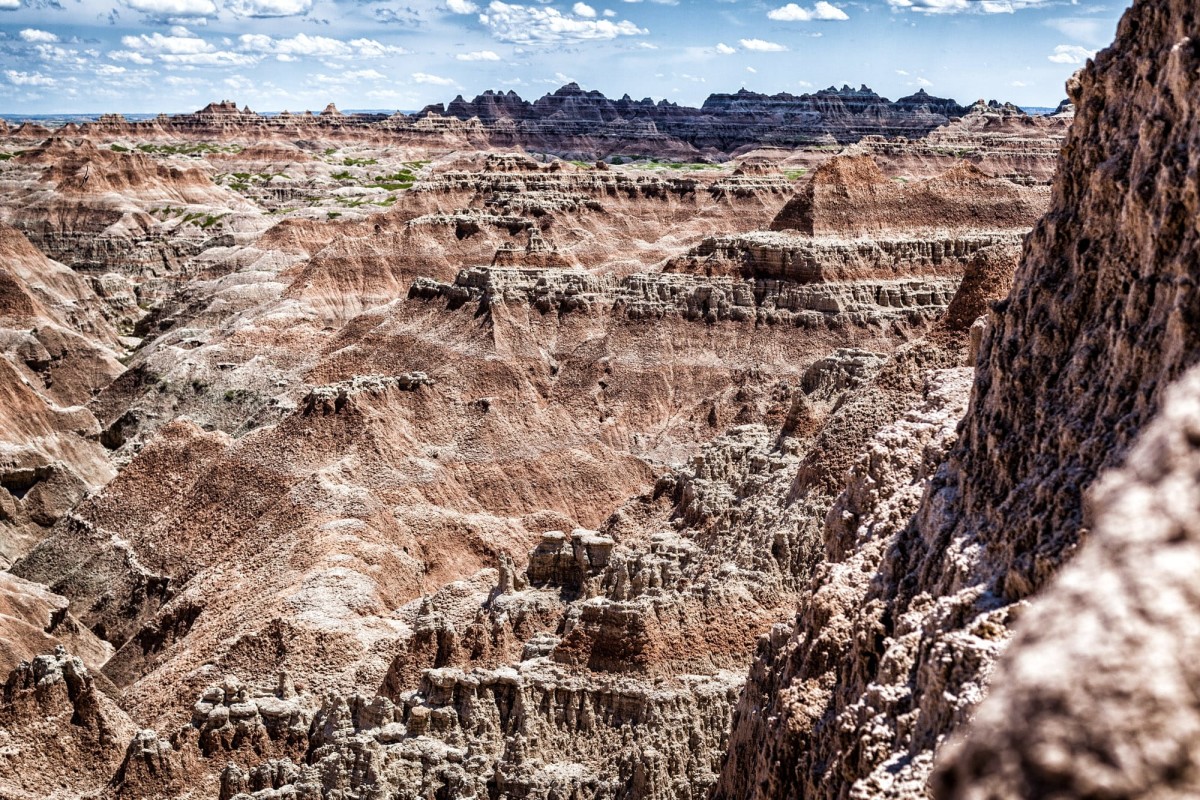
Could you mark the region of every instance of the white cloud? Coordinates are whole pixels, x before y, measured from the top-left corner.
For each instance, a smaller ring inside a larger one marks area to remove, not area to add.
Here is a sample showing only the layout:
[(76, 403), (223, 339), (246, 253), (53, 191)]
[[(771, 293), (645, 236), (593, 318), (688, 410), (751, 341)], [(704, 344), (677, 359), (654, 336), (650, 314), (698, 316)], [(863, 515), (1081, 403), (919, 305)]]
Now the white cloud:
[(153, 63), (152, 59), (145, 56), (140, 53), (126, 50), (127, 51), (112, 51), (108, 53), (109, 58), (119, 61), (128, 61), (135, 64), (142, 65), (148, 65)]
[(42, 44), (34, 45), (33, 50), (41, 60), (56, 63), (60, 66), (72, 65), (83, 66), (87, 64), (87, 59), (80, 57), (77, 50), (65, 48), (52, 44)]
[(367, 69), (363, 70), (353, 70), (342, 73), (341, 78), (352, 81), (369, 80), (383, 80), (387, 76), (373, 69)]
[(471, 14), (477, 12), (479, 9), (477, 5), (469, 0), (447, 0), (446, 6), (449, 11), (455, 14)]
[(167, 36), (157, 33), (122, 37), (121, 42), (127, 50), (110, 53), (110, 57), (116, 60), (126, 60), (139, 64), (149, 64), (151, 55), (161, 63), (176, 66), (207, 66), (222, 67), (255, 65), (261, 60), (261, 56), (216, 49), (213, 45), (189, 32), (186, 28), (174, 27)]
[(20, 9), (20, 4), (19, 0), (0, 0), (0, 10), (8, 11)]
[(230, 0), (226, 7), (234, 14), (241, 17), (254, 17), (258, 18), (296, 16), (305, 14), (312, 9), (313, 0)]
[(611, 9), (604, 9), (603, 16), (607, 18), (612, 18), (616, 16), (616, 12)]
[(915, 81), (916, 84), (922, 87), (931, 87), (934, 85), (933, 82), (923, 77), (917, 77)]
[(1027, 8), (1047, 5), (1053, 0), (888, 0), (888, 4), (893, 8), (931, 14), (953, 14), (965, 12), (974, 13), (1010, 13)]
[(13, 70), (5, 70), (4, 74), (8, 81), (14, 85), (23, 86), (51, 87), (57, 85), (55, 79), (37, 72), (24, 72)]
[(786, 46), (773, 42), (755, 38), (753, 39), (740, 39), (739, 44), (746, 50), (761, 52), (782, 52), (788, 49)]
[(489, 50), (483, 50), (464, 53), (456, 54), (456, 59), (460, 61), (472, 62), (477, 61), (500, 61), (500, 56), (496, 53)]
[(402, 48), (385, 45), (373, 39), (353, 39), (348, 42), (324, 36), (312, 36), (301, 33), (289, 38), (276, 39), (264, 34), (244, 34), (238, 37), (238, 49), (247, 52), (274, 55), (277, 60), (293, 60), (298, 57), (341, 58), (378, 58), (388, 55), (401, 54), (405, 52)]
[(1088, 59), (1093, 57), (1097, 53), (1084, 47), (1076, 45), (1064, 45), (1056, 45), (1054, 54), (1048, 56), (1048, 60), (1056, 64), (1079, 65), (1084, 64)]
[(593, 18), (596, 16), (596, 12), (594, 8), (582, 2), (576, 2), (572, 8), (573, 13), (578, 16), (588, 18)]
[(214, 47), (204, 40), (190, 34), (186, 29), (174, 28), (171, 35), (165, 36), (157, 32), (150, 35), (143, 34), (136, 36), (125, 36), (121, 38), (122, 45), (130, 50), (143, 52), (175, 54), (194, 54), (215, 51)]
[(417, 83), (440, 86), (457, 86), (456, 82), (452, 79), (422, 72), (416, 72), (411, 75), (412, 80)]
[(768, 17), (773, 20), (780, 21), (844, 21), (849, 19), (848, 15), (840, 8), (824, 0), (820, 0), (810, 9), (803, 8), (795, 3), (789, 3), (779, 8), (774, 9), (768, 12)]
[(355, 50), (354, 55), (361, 58), (380, 58), (390, 55), (399, 55), (408, 53), (403, 47), (387, 45), (373, 39), (359, 38), (348, 41), (349, 46)]
[(124, 0), (126, 6), (134, 10), (151, 16), (163, 18), (172, 17), (201, 17), (217, 14), (217, 8), (213, 0)]
[(227, 51), (214, 51), (201, 53), (167, 53), (159, 54), (158, 58), (161, 62), (171, 65), (198, 66), (231, 67), (254, 66), (261, 60), (255, 56)]
[(106, 64), (100, 64), (95, 69), (95, 74), (100, 77), (114, 77), (123, 74), (127, 72), (126, 68), (114, 65)]
[(733, 54), (737, 52), (736, 48), (730, 46), (720, 41), (715, 47), (715, 50), (718, 54), (727, 55)]
[(479, 16), (479, 20), (498, 40), (527, 45), (564, 43), (597, 40), (610, 40), (622, 36), (648, 34), (648, 30), (640, 28), (628, 20), (623, 21), (580, 19), (566, 16), (554, 8), (525, 6), (494, 0), (489, 4), (487, 12)]
[(21, 30), (19, 35), (22, 40), (33, 43), (55, 43), (60, 41), (58, 36), (50, 32), (31, 28)]
[(757, 70), (753, 67), (747, 66), (746, 71), (752, 74), (756, 74)]

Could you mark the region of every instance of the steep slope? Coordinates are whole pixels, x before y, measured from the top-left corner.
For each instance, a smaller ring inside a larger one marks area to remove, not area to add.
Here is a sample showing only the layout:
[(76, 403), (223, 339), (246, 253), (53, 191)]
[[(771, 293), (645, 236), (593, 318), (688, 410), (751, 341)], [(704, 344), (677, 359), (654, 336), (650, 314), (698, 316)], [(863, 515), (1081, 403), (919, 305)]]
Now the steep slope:
[[(965, 723), (1031, 594), (1046, 586), (1089, 534), (1085, 497), (1101, 471), (1121, 461), (1136, 435), (1160, 409), (1165, 388), (1200, 356), (1196, 310), (1197, 121), (1193, 102), (1198, 51), (1189, 36), (1197, 21), (1192, 3), (1136, 2), (1121, 24), (1118, 40), (1068, 88), (1079, 110), (1054, 187), (1051, 211), (1030, 236), (1012, 294), (995, 311), (983, 343), (971, 403), (956, 444), (950, 438), (923, 456), (924, 500), (897, 515), (885, 488), (856, 499), (853, 485), (845, 496), (851, 516), (832, 514), (826, 522), (827, 547), (833, 556), (804, 597), (791, 634), (765, 642), (741, 707), (718, 797), (923, 796), (934, 752), (950, 731)], [(990, 762), (988, 754), (1032, 729), (1019, 685), (999, 699), (977, 747), (965, 751), (944, 785), (965, 797), (1026, 796), (1053, 788), (1092, 797), (1105, 777), (1082, 762), (1054, 761), (1056, 753), (1106, 752), (1106, 744), (1090, 750), (1091, 724), (1052, 703), (1043, 707), (1042, 718), (1053, 731), (1026, 738), (1015, 753)], [(1005, 673), (1032, 690), (1067, 685), (1031, 669), (1041, 635), (1029, 632), (1030, 654)], [(1082, 696), (1105, 689), (1103, 678), (1088, 687), (1086, 660), (1077, 666)], [(1144, 787), (1167, 775), (1155, 766), (1130, 777)], [(972, 789), (975, 775), (995, 776), (995, 783)], [(1100, 742), (1123, 741), (1119, 732), (1101, 735)], [(838, 546), (854, 530), (859, 540)], [(1070, 586), (1057, 595), (1060, 609)]]
[(125, 369), (117, 359), (122, 348), (116, 331), (106, 318), (108, 307), (85, 278), (38, 252), (19, 231), (0, 223), (0, 430), (5, 431), (0, 447), (0, 563), (6, 566), (25, 552), (88, 491), (106, 483), (115, 473), (99, 441), (100, 423), (84, 405)]

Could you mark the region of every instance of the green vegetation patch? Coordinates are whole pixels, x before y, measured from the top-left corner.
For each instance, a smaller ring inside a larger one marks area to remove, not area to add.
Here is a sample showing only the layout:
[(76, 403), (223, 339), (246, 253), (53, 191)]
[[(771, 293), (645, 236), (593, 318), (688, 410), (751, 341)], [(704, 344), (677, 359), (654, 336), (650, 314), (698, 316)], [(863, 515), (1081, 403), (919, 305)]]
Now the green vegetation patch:
[(215, 225), (230, 214), (228, 212), (219, 214), (212, 214), (200, 212), (193, 212), (186, 215), (183, 219), (183, 224), (193, 223), (203, 230), (207, 230)]
[[(171, 144), (139, 144), (136, 149), (146, 154), (179, 155), (198, 156), (206, 154), (223, 153), (239, 153), (243, 150), (242, 146), (237, 144), (223, 145), (205, 142), (197, 143)], [(117, 152), (128, 152), (128, 149), (122, 149)], [(119, 147), (115, 145), (112, 149)]]

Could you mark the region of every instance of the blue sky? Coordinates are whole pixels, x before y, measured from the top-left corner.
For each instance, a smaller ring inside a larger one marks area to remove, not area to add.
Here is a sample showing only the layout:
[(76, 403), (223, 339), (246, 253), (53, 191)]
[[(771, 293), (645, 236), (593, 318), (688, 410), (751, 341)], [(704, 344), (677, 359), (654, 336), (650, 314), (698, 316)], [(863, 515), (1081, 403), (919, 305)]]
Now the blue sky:
[(1028, 105), (1054, 105), (1065, 96), (1063, 82), (1095, 51), (1109, 44), (1127, 0), (550, 0), (63, 0), (0, 0), (0, 113), (188, 111), (225, 97), (259, 110), (320, 110), (329, 101), (343, 108), (412, 109), (489, 89), (512, 89), (531, 100), (571, 79), (616, 98), (624, 93), (697, 105), (710, 93), (749, 90), (799, 93), (832, 85), (865, 83), (892, 99), (922, 89), (967, 103), (983, 96)]

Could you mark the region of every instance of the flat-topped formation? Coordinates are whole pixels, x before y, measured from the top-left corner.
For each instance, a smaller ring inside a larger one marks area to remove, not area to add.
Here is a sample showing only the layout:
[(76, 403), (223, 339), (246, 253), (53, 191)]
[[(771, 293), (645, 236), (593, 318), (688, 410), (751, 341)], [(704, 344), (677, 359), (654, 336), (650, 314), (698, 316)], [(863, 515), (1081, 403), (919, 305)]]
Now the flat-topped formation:
[(954, 275), (852, 281), (843, 283), (803, 283), (765, 278), (745, 279), (724, 276), (708, 277), (678, 273), (639, 273), (623, 277), (593, 275), (583, 270), (481, 267), (461, 271), (452, 284), (419, 277), (412, 285), (408, 296), (427, 300), (440, 299), (453, 305), (474, 301), (484, 309), (503, 302), (525, 303), (543, 312), (621, 313), (632, 319), (656, 319), (668, 316), (710, 322), (725, 321), (809, 325), (878, 323), (888, 318), (933, 315), (947, 307), (962, 278)]

